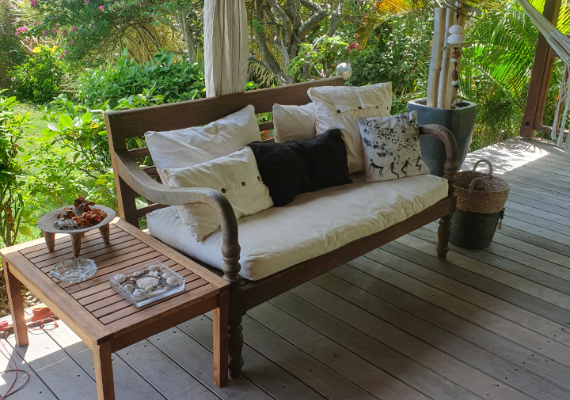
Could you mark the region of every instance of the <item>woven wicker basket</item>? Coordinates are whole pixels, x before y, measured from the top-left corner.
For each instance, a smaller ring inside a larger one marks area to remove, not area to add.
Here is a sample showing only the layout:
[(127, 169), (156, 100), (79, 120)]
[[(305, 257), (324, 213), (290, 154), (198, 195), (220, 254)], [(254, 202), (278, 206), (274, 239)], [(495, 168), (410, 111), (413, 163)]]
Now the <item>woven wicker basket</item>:
[[(457, 209), (464, 211), (487, 214), (500, 212), (504, 208), (509, 192), (509, 185), (502, 179), (492, 176), (492, 165), (488, 160), (482, 159), (475, 163), (472, 171), (462, 172), (458, 173), (456, 183), (457, 205)], [(482, 162), (487, 164), (489, 168), (488, 174), (476, 171), (477, 166)]]

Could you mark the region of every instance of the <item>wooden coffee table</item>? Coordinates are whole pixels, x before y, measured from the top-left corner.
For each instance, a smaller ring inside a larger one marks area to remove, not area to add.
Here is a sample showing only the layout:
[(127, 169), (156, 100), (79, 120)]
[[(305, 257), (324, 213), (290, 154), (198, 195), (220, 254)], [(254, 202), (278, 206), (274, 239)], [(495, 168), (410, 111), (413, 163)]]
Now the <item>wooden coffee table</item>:
[[(93, 258), (99, 267), (96, 274), (84, 282), (77, 284), (65, 284), (52, 279), (49, 272), (55, 263), (74, 257), (70, 235), (55, 240), (55, 251), (50, 253), (42, 239), (0, 250), (17, 345), (25, 346), (29, 343), (20, 288), (22, 283), (42, 301), (82, 339), (93, 350), (98, 398), (108, 400), (115, 399), (111, 357), (112, 353), (209, 311), (214, 310), (214, 382), (220, 387), (227, 383), (228, 354), (227, 349), (228, 283), (220, 277), (201, 267), (191, 260), (117, 217), (110, 225), (110, 244), (106, 243), (96, 231), (87, 232), (82, 239), (82, 257)], [(185, 289), (180, 293), (139, 308), (133, 306), (109, 286), (109, 274), (130, 272), (149, 265), (158, 260), (185, 278)]]

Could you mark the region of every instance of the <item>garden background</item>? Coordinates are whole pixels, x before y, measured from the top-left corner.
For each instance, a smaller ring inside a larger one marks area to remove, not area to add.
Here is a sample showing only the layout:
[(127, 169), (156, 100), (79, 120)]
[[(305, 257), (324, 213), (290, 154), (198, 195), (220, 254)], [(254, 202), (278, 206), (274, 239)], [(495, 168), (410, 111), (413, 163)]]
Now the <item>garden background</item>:
[[(98, 203), (116, 208), (116, 197), (103, 115), (104, 111), (133, 108), (205, 97), (203, 58), (202, 0), (0, 0), (0, 165), (0, 247), (39, 238), (40, 234), (34, 223), (48, 210), (70, 204), (79, 193)], [(391, 80), (394, 93), (392, 115), (405, 111), (407, 100), (425, 96), (433, 26), (433, 8), (441, 5), (437, 0), (247, 0), (250, 44), (248, 81), (245, 91), (331, 76), (339, 62), (351, 62), (353, 73), (348, 84), (358, 86)], [(467, 42), (475, 44), (463, 52), (459, 96), (478, 104), (478, 112), (472, 150), (518, 135), (527, 93), (538, 33), (515, 0), (478, 1), (482, 12), (466, 25)], [(552, 118), (562, 73), (562, 62), (556, 61), (545, 117)], [(570, 34), (569, 0), (564, 0), (559, 26), (563, 33)], [(6, 296), (0, 283), (0, 316), (6, 313)], [(542, 12), (544, 0), (534, 0), (533, 4)]]

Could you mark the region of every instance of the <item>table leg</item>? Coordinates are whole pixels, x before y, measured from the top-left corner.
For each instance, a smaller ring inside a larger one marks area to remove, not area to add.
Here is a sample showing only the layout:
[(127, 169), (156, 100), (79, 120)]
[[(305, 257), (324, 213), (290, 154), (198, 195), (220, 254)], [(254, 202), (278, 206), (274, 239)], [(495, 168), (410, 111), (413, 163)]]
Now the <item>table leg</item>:
[(103, 226), (99, 228), (99, 229), (101, 236), (106, 244), (110, 244), (110, 228), (109, 224), (107, 224)]
[(71, 236), (72, 245), (74, 254), (74, 257), (78, 257), (80, 253), (81, 249), (81, 243), (83, 234), (81, 233), (72, 233)]
[(113, 373), (110, 342), (105, 342), (93, 349), (93, 355), (96, 379), (97, 393), (98, 400), (114, 400), (115, 398)]
[(47, 247), (49, 251), (50, 252), (54, 252), (55, 244), (55, 233), (45, 232), (43, 232), (44, 237), (46, 242)]
[(12, 316), (15, 334), (16, 344), (21, 347), (29, 345), (27, 328), (25, 318), (25, 314), (22, 295), (21, 292), (21, 282), (11, 273), (9, 264), (7, 261), (3, 261), (3, 267), (10, 311)]
[(213, 342), (214, 364), (214, 383), (219, 387), (225, 386), (228, 382), (228, 299), (228, 290), (223, 290), (219, 295), (219, 304), (218, 308), (214, 309), (213, 316)]

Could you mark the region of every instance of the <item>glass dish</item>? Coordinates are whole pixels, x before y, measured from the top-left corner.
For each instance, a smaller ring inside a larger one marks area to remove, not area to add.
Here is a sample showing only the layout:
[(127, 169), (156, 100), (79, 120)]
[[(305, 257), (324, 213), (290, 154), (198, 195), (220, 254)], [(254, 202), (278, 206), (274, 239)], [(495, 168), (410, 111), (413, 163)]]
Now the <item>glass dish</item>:
[(140, 307), (180, 292), (184, 290), (185, 284), (185, 279), (181, 276), (160, 262), (156, 261), (147, 266), (131, 272), (123, 274), (119, 272), (109, 276), (110, 286), (135, 307)]
[(54, 267), (50, 272), (53, 277), (65, 283), (71, 284), (83, 282), (94, 275), (97, 270), (97, 267), (94, 261), (95, 260), (83, 258), (73, 258), (73, 259), (60, 262), (54, 266)]

